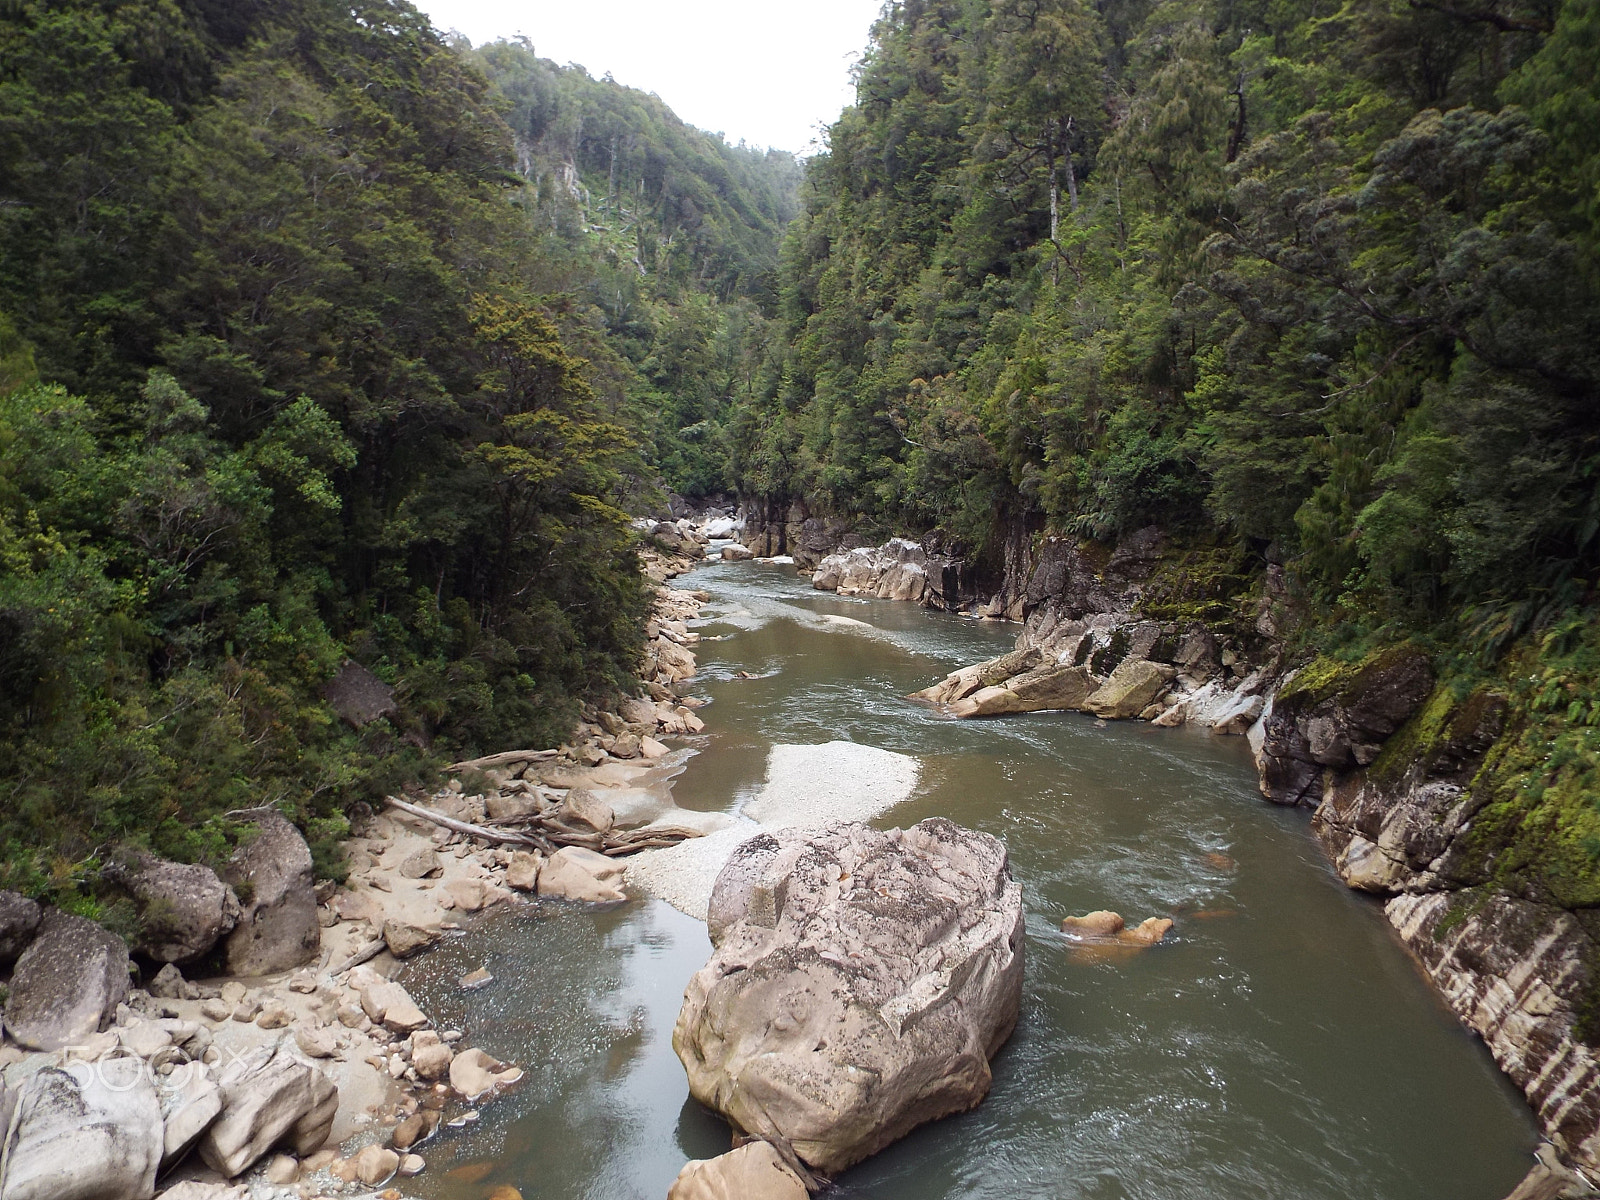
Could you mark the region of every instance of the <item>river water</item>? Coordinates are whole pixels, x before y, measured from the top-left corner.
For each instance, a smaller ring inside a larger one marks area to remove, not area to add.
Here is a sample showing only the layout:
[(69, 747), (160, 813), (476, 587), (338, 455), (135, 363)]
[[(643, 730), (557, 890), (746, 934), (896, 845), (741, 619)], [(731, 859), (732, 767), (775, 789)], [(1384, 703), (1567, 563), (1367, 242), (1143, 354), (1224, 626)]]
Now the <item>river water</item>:
[[(712, 698), (703, 745), (675, 786), (681, 807), (730, 812), (762, 786), (770, 746), (848, 740), (915, 756), (922, 768), (915, 794), (878, 821), (886, 828), (941, 814), (1004, 839), (1024, 892), (1029, 940), (1022, 1022), (995, 1062), (993, 1092), (975, 1112), (926, 1126), (842, 1177), (832, 1195), (880, 1200), (1502, 1200), (1528, 1168), (1536, 1131), (1525, 1105), (1479, 1044), (1442, 1008), (1392, 937), (1376, 903), (1341, 886), (1311, 839), (1306, 815), (1262, 802), (1243, 740), (1058, 713), (954, 723), (898, 698), (965, 664), (1009, 650), (1015, 631), (891, 602), (850, 600), (813, 592), (793, 568), (745, 563), (707, 566), (681, 583), (711, 591), (701, 642), (695, 693)], [(669, 1040), (684, 984), (710, 953), (703, 925), (657, 900), (596, 912), (547, 903), (499, 913), (420, 961), (406, 981), (442, 1025), (468, 1028), (475, 1043), (529, 1070), (520, 1088), (485, 1107), (478, 1122), (423, 1146), (430, 1167), (408, 1189), (430, 1200), (483, 1200), (508, 1183), (529, 1200), (661, 1200), (684, 1160), (726, 1151), (728, 1129), (692, 1102)], [(1061, 916), (1099, 908), (1176, 918), (1175, 940), (1121, 961), (1086, 959), (1056, 932)], [(486, 964), (498, 981), (481, 993), (460, 994), (453, 980)]]

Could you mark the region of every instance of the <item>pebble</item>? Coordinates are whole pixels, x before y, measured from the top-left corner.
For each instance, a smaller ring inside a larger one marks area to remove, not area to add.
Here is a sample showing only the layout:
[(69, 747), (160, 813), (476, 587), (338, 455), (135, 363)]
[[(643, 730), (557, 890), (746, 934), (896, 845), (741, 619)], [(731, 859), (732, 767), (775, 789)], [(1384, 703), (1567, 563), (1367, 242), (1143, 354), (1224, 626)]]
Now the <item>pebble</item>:
[(458, 982), (459, 989), (466, 991), (475, 991), (487, 987), (495, 981), (495, 977), (485, 968), (481, 967), (461, 977)]

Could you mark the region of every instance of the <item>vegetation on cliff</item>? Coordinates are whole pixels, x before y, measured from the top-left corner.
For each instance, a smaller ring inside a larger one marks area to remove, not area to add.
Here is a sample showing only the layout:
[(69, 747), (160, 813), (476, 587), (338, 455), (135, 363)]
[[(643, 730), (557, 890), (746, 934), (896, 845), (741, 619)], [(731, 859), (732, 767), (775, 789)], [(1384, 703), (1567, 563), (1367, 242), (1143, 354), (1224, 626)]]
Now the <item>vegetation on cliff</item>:
[[(22, 1), (0, 7), (0, 811), (0, 884), (72, 902), (111, 846), (132, 841), (179, 859), (217, 858), (234, 834), (227, 814), (269, 802), (309, 829), (327, 874), (349, 805), (416, 773), (432, 755), (562, 741), (582, 700), (629, 684), (642, 643), (645, 596), (626, 519), (657, 496), (655, 481), (716, 487), (718, 412), (730, 370), (772, 303), (779, 231), (792, 211), (794, 159), (751, 152), (682, 126), (654, 99), (538, 60), (525, 46), (451, 47), (404, 2)], [(320, 689), (349, 656), (399, 687), (397, 712), (357, 732), (336, 720)]]

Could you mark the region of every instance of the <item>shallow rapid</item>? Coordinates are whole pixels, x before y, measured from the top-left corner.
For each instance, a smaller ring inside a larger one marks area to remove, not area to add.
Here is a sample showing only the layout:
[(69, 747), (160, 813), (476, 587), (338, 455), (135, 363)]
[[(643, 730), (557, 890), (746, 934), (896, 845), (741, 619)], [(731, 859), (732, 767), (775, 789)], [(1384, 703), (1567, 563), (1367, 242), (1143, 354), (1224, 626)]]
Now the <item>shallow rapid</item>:
[[(876, 821), (887, 828), (939, 813), (1004, 839), (1028, 909), (1029, 950), (1022, 1023), (994, 1064), (994, 1089), (979, 1110), (925, 1127), (841, 1178), (831, 1195), (889, 1200), (1114, 1200), (1501, 1200), (1525, 1174), (1536, 1138), (1532, 1116), (1482, 1048), (1441, 1005), (1393, 939), (1377, 904), (1342, 887), (1319, 854), (1304, 813), (1277, 809), (1260, 800), (1244, 740), (1061, 713), (954, 723), (899, 698), (954, 668), (1008, 650), (1016, 631), (886, 601), (855, 601), (815, 592), (790, 568), (743, 563), (706, 566), (681, 583), (710, 591), (693, 693), (713, 698), (703, 743), (674, 788), (680, 807), (735, 812), (762, 791), (772, 746), (847, 740), (913, 756), (920, 766), (911, 796)], [(669, 1039), (684, 984), (710, 953), (703, 925), (655, 899), (601, 912), (548, 903), (498, 913), (414, 964), (404, 982), (442, 1025), (470, 1028), (474, 1043), (528, 1068), (528, 1079), (462, 1131), (448, 1131), (423, 1148), (430, 1168), (407, 1189), (431, 1200), (482, 1200), (507, 1183), (529, 1200), (662, 1200), (684, 1160), (726, 1151), (728, 1129), (693, 1103)], [(1061, 916), (1099, 908), (1178, 921), (1168, 943), (1117, 962), (1086, 956), (1056, 932)], [(498, 978), (485, 992), (460, 993), (455, 978), (483, 964)]]

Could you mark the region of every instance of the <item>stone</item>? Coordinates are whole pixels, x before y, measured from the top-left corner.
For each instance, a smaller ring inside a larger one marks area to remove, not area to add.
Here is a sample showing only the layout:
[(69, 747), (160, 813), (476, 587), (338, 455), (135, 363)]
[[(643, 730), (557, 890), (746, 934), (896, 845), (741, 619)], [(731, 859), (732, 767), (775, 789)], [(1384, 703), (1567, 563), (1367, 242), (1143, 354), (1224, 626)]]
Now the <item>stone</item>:
[(458, 981), (458, 987), (464, 991), (476, 991), (491, 985), (494, 981), (494, 977), (486, 968), (480, 967), (462, 976)]
[(620, 885), (625, 867), (615, 860), (590, 850), (568, 846), (559, 850), (546, 861), (540, 870), (537, 885), (539, 895), (592, 903), (612, 903), (627, 900), (627, 895)]
[(641, 754), (641, 741), (638, 735), (629, 732), (617, 736), (607, 749), (610, 755), (616, 758), (626, 760), (638, 758)]
[(9, 967), (32, 942), (39, 928), (44, 910), (37, 902), (10, 891), (0, 890), (0, 968)]
[(399, 1176), (407, 1178), (414, 1177), (422, 1173), (426, 1167), (426, 1162), (421, 1156), (414, 1154), (405, 1154), (401, 1156), (398, 1171)]
[(151, 1200), (163, 1150), (163, 1125), (157, 1096), (148, 1067), (137, 1059), (121, 1058), (90, 1065), (76, 1062), (65, 1069), (46, 1067), (35, 1073), (21, 1088), (6, 1147), (5, 1200)]
[(456, 908), (466, 912), (477, 912), (495, 903), (501, 898), (498, 890), (480, 879), (455, 879), (447, 882), (443, 888)]
[(1159, 918), (1153, 917), (1147, 919), (1132, 929), (1124, 929), (1118, 936), (1119, 941), (1129, 944), (1146, 946), (1158, 944), (1174, 926), (1174, 922), (1169, 918)]
[(1005, 849), (996, 839), (932, 817), (905, 831), (881, 832), (863, 824), (840, 824), (821, 832), (787, 829), (752, 837), (734, 851), (713, 888), (707, 924), (715, 949), (711, 959), (689, 982), (672, 1038), (695, 1098), (723, 1115), (741, 1134), (789, 1144), (802, 1162), (825, 1175), (840, 1172), (925, 1122), (972, 1108), (989, 1092), (989, 1060), (1010, 1036), (1020, 1012), (1024, 943), (1021, 887), (1011, 877)]
[(123, 942), (91, 921), (50, 907), (43, 913), (36, 937), (17, 960), (5, 1006), (5, 1030), (17, 1044), (27, 1049), (54, 1050), (92, 1035), (110, 1024), (119, 1005), (130, 997), (128, 952)]
[(234, 1010), (234, 1006), (219, 998), (214, 998), (203, 1001), (200, 1007), (201, 1015), (211, 1022), (221, 1022), (229, 1020)]
[(337, 1047), (333, 1034), (327, 1030), (314, 1028), (301, 1024), (295, 1029), (294, 1036), (295, 1044), (303, 1054), (312, 1059), (329, 1059), (336, 1057)]
[(237, 926), (242, 910), (236, 894), (208, 866), (168, 862), (147, 854), (137, 854), (127, 863), (115, 864), (107, 870), (107, 877), (132, 897), (140, 919), (140, 933), (133, 949), (159, 963), (189, 963), (206, 955)]
[(338, 1089), (325, 1075), (278, 1043), (231, 1062), (218, 1079), (224, 1110), (199, 1139), (198, 1152), (207, 1165), (230, 1179), (237, 1176), (282, 1144), (301, 1158), (320, 1149), (329, 1136), (338, 1104)]
[(286, 1186), (295, 1183), (300, 1173), (300, 1164), (294, 1157), (283, 1154), (279, 1154), (272, 1157), (264, 1171), (265, 1181), (278, 1186)]
[(137, 1057), (149, 1059), (173, 1044), (172, 1035), (154, 1023), (147, 1021), (131, 1021), (126, 1025), (118, 1027), (115, 1031), (124, 1050)]
[(338, 716), (355, 728), (359, 728), (396, 711), (393, 689), (365, 667), (351, 660), (346, 660), (338, 672), (322, 689), (323, 695)]
[(160, 1167), (164, 1171), (183, 1159), (222, 1111), (223, 1100), (220, 1088), (208, 1069), (199, 1063), (191, 1063), (163, 1079), (158, 1077), (157, 1090), (163, 1125), (163, 1147)]
[(399, 1155), (395, 1151), (381, 1145), (373, 1144), (362, 1149), (354, 1158), (355, 1171), (357, 1179), (367, 1186), (376, 1186), (388, 1180), (397, 1173), (400, 1163)]
[(615, 820), (613, 808), (589, 789), (575, 788), (570, 790), (559, 808), (556, 819), (574, 828), (604, 834), (613, 827)]
[(405, 1151), (427, 1139), (437, 1128), (440, 1114), (436, 1112), (424, 1111), (409, 1115), (397, 1125), (391, 1137), (391, 1145), (398, 1150)]
[(617, 707), (620, 718), (627, 724), (654, 724), (657, 718), (656, 709), (654, 702), (638, 698), (628, 698), (621, 701)]
[(755, 557), (752, 551), (740, 543), (735, 542), (722, 547), (721, 554), (724, 561), (746, 561)]
[(264, 1007), (254, 1023), (259, 1027), (268, 1030), (274, 1030), (286, 1028), (291, 1022), (292, 1017), (281, 1001), (276, 1001)]
[(538, 877), (544, 857), (537, 852), (527, 851), (517, 851), (512, 854), (511, 861), (506, 870), (505, 880), (508, 887), (521, 891), (536, 891)]
[(434, 945), (441, 935), (439, 930), (426, 928), (401, 920), (391, 918), (383, 923), (382, 938), (390, 952), (398, 959), (407, 959)]
[(756, 1140), (710, 1160), (692, 1160), (683, 1167), (667, 1194), (667, 1200), (808, 1200), (809, 1193), (803, 1181), (784, 1161), (776, 1149), (766, 1141)]
[(654, 760), (663, 757), (670, 752), (669, 747), (650, 736), (643, 736), (639, 741), (641, 756), (648, 760)]
[(1100, 937), (1114, 936), (1123, 930), (1125, 924), (1124, 919), (1120, 914), (1106, 910), (1098, 910), (1082, 916), (1068, 916), (1061, 921), (1062, 932), (1083, 936)]
[(521, 1071), (496, 1060), (480, 1049), (472, 1048), (457, 1053), (449, 1068), (449, 1081), (452, 1088), (469, 1101), (474, 1101), (500, 1088), (508, 1086), (521, 1078)]
[(454, 1057), (451, 1048), (435, 1035), (422, 1031), (413, 1034), (412, 1065), (423, 1080), (434, 1081), (446, 1076)]
[(1165, 693), (1177, 673), (1174, 668), (1147, 660), (1124, 660), (1098, 689), (1084, 701), (1084, 708), (1101, 719), (1127, 719), (1135, 716)]
[(167, 961), (152, 979), (147, 988), (153, 998), (180, 1000), (187, 998), (187, 985), (181, 973), (173, 963)]
[(376, 1024), (381, 1024), (395, 1033), (408, 1034), (426, 1026), (429, 1021), (403, 986), (394, 982), (380, 979), (361, 988), (360, 994), (362, 1011)]
[[(402, 878), (413, 879), (424, 879), (439, 872), (443, 867), (436, 851), (432, 847), (424, 846), (413, 851), (402, 860), (398, 868), (398, 873)], [(343, 919), (353, 919), (348, 916)]]
[(231, 1186), (212, 1182), (189, 1180), (179, 1183), (161, 1193), (160, 1200), (249, 1200), (249, 1193), (247, 1187), (240, 1185)]
[(299, 831), (279, 813), (266, 809), (255, 816), (256, 835), (236, 850), (225, 870), (226, 878), (247, 901), (237, 925), (226, 941), (228, 971), (235, 976), (253, 977), (291, 970), (313, 960), (321, 946), (311, 853)]

